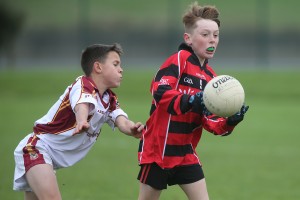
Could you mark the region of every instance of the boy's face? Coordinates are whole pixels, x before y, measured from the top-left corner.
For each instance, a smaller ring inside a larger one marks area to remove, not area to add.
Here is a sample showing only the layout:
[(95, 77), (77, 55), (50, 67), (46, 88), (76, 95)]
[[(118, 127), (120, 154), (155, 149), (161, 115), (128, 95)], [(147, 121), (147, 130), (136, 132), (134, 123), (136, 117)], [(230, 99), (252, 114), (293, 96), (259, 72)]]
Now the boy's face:
[(196, 22), (196, 28), (189, 33), (185, 33), (184, 36), (185, 42), (191, 46), (197, 56), (200, 60), (201, 64), (205, 59), (209, 59), (213, 57), (217, 47), (219, 40), (219, 28), (216, 22), (208, 19), (201, 19)]
[(123, 70), (121, 67), (121, 62), (119, 54), (114, 51), (112, 51), (107, 54), (104, 64), (103, 62), (102, 65), (102, 76), (104, 83), (107, 88), (115, 88), (120, 86), (122, 78), (122, 74)]

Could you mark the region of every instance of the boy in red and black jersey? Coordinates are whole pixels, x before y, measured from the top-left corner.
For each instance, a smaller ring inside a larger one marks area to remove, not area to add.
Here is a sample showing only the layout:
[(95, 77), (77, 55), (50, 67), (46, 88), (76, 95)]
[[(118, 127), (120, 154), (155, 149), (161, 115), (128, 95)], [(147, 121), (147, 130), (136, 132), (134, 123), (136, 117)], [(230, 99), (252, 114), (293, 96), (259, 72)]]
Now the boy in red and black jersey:
[(184, 15), (183, 20), (185, 27), (184, 40), (186, 41), (180, 45), (177, 53), (173, 54), (163, 63), (152, 82), (151, 87), (151, 91), (153, 98), (150, 112), (150, 116), (148, 120), (140, 142), (138, 157), (141, 168), (138, 178), (140, 181), (140, 190), (139, 199), (158, 199), (162, 189), (166, 189), (168, 185), (178, 184), (184, 191), (190, 199), (208, 199), (208, 195), (204, 176), (199, 158), (195, 150), (200, 140), (203, 128), (208, 131), (216, 135), (227, 135), (231, 133), (236, 125), (241, 121), (248, 107), (243, 106), (242, 112), (228, 118), (223, 118), (206, 114), (202, 98), (202, 92), (206, 85), (216, 74), (212, 68), (208, 65), (208, 59), (213, 57), (219, 41), (219, 28), (220, 22), (218, 18), (218, 10), (214, 7), (208, 6), (202, 7), (195, 3), (188, 12)]

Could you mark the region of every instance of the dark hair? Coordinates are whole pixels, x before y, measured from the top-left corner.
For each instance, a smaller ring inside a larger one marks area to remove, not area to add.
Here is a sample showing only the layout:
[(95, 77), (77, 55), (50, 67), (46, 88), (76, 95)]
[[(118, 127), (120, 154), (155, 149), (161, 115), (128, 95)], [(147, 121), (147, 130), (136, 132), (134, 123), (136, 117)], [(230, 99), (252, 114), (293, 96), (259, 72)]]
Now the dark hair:
[(198, 2), (195, 2), (191, 4), (190, 7), (183, 16), (183, 21), (185, 29), (188, 33), (191, 29), (195, 28), (196, 22), (200, 19), (209, 19), (215, 21), (218, 25), (219, 28), (220, 26), (220, 20), (218, 19), (219, 15), (219, 12), (216, 7), (207, 5), (208, 6), (202, 6), (198, 5)]
[(94, 44), (90, 46), (89, 46), (84, 50), (83, 51), (81, 57), (81, 66), (86, 76), (89, 76), (91, 73), (93, 68), (94, 62), (98, 61), (98, 62), (102, 63), (105, 62), (107, 54), (112, 51), (114, 51), (120, 55), (124, 54), (123, 53), (123, 51), (121, 45), (117, 43), (116, 43), (112, 45), (96, 44)]

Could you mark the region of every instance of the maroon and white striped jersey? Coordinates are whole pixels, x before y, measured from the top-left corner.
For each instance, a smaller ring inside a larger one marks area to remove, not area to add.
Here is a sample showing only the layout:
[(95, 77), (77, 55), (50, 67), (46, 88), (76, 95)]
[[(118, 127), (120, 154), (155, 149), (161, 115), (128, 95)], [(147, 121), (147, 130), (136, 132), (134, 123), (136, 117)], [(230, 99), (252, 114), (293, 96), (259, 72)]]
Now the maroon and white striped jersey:
[[(114, 129), (114, 122), (119, 115), (123, 115), (127, 118), (127, 115), (119, 106), (116, 95), (111, 90), (107, 90), (101, 98), (96, 87), (92, 79), (84, 76), (79, 76), (73, 84), (66, 88), (66, 89), (55, 104), (51, 107), (47, 114), (35, 122), (32, 135), (36, 135), (44, 145), (48, 151), (57, 168), (70, 166), (82, 159), (88, 152), (95, 142), (100, 133), (102, 125), (106, 123), (112, 128)], [(74, 112), (74, 107), (80, 103), (89, 103), (89, 113), (88, 122), (91, 127), (87, 130), (78, 134), (74, 135), (74, 131), (76, 124), (76, 120)]]

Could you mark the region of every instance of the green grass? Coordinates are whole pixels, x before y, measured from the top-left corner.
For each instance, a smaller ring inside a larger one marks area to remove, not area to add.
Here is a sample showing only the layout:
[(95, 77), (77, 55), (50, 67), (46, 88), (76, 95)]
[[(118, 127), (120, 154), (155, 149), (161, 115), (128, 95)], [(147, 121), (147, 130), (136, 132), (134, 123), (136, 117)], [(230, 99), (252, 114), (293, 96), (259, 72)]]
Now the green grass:
[[(300, 175), (299, 171), (300, 165), (299, 133), (300, 91), (297, 87), (300, 71), (286, 72), (256, 71), (245, 72), (226, 72), (239, 79), (244, 86), (246, 93), (246, 102), (250, 107), (244, 122), (237, 127), (234, 133), (227, 137), (218, 137), (205, 132), (202, 139), (197, 148), (205, 172), (210, 198), (218, 200), (246, 200), (250, 199), (261, 200), (271, 199), (276, 200), (288, 199), (293, 200), (300, 199), (300, 193), (299, 189)], [(33, 122), (44, 114), (64, 90), (81, 72), (44, 71), (38, 72), (31, 71), (11, 72), (1, 71), (0, 76), (0, 116), (1, 130), (0, 153), (1, 158), (0, 167), (0, 199), (23, 199), (23, 193), (12, 191), (12, 186), (14, 166), (13, 151), (18, 142), (32, 130)], [(57, 175), (63, 199), (85, 200), (100, 199), (137, 199), (138, 191), (138, 182), (136, 178), (139, 168), (137, 164), (137, 156), (138, 140), (124, 135), (117, 131), (113, 132), (105, 125), (97, 142), (86, 158), (74, 166), (67, 169), (58, 170)], [(132, 120), (145, 122), (148, 116), (151, 98), (148, 87), (155, 71), (139, 71), (134, 73), (125, 71), (124, 80), (120, 88), (116, 90), (122, 107), (126, 110)], [(167, 200), (187, 199), (178, 186), (172, 186), (162, 193), (161, 199)]]

